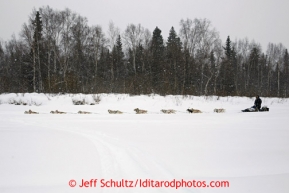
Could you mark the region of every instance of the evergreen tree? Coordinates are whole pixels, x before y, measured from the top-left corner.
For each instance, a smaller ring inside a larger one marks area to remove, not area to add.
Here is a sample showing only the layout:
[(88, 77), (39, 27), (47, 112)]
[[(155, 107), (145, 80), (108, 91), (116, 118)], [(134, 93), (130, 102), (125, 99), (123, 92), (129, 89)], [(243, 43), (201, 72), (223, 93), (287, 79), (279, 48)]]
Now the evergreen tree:
[(22, 57), (23, 63), (22, 74), (23, 72), (23, 84), (26, 85), (26, 92), (35, 92), (34, 87), (35, 84), (34, 79), (34, 72), (35, 72), (33, 67), (33, 53), (32, 49), (29, 49), (29, 52), (25, 53)]
[(221, 73), (223, 92), (222, 94), (225, 95), (231, 95), (231, 96), (235, 94), (235, 83), (234, 85), (235, 75), (234, 68), (232, 60), (232, 50), (231, 43), (229, 35), (226, 41), (226, 45), (224, 48), (225, 53), (225, 57), (222, 63), (221, 69)]
[(42, 23), (39, 11), (37, 11), (36, 14), (35, 19), (32, 23), (34, 27), (33, 43), (32, 46), (31, 50), (33, 70), (33, 91), (36, 92), (43, 92), (44, 88), (43, 87), (42, 73), (43, 74), (42, 69), (44, 58), (44, 52), (42, 44), (43, 44), (42, 39), (42, 32), (43, 28), (42, 27)]
[(4, 79), (5, 75), (4, 68), (3, 68), (5, 64), (5, 56), (4, 49), (2, 47), (2, 43), (0, 40), (0, 92), (1, 92), (5, 91), (4, 86), (4, 81), (5, 77)]
[(133, 64), (134, 62), (134, 57), (133, 50), (129, 48), (128, 51), (127, 68), (128, 76), (132, 76), (135, 75), (135, 72)]
[(127, 74), (126, 65), (125, 67), (124, 60), (124, 54), (122, 48), (121, 36), (119, 35), (116, 42), (116, 52), (117, 58), (116, 56), (117, 68), (117, 78), (119, 79), (118, 88), (118, 92), (120, 92), (125, 93), (125, 88), (126, 86), (125, 81)]
[(167, 57), (170, 59), (175, 59), (177, 54), (179, 54), (179, 52), (181, 52), (182, 47), (182, 43), (179, 37), (177, 37), (177, 35), (174, 29), (174, 27), (172, 27), (169, 33), (169, 36), (167, 42)]
[(260, 69), (260, 78), (259, 76), (260, 84), (260, 88), (259, 88), (260, 90), (259, 95), (263, 95), (266, 89), (266, 85), (267, 81), (265, 80), (267, 80), (266, 75), (268, 75), (267, 57), (263, 52), (260, 57), (259, 63)]
[[(4, 49), (2, 48), (2, 44), (0, 41), (0, 62), (2, 62), (2, 61), (4, 57)], [(1, 63), (0, 64), (1, 66)]]
[(98, 81), (97, 85), (95, 85), (97, 88), (97, 92), (108, 92), (109, 80), (109, 73), (108, 75), (109, 67), (109, 63), (107, 53), (108, 53), (108, 49), (104, 47), (101, 48), (100, 57), (98, 63), (98, 69), (97, 73)]
[(150, 49), (152, 56), (152, 62), (151, 71), (152, 81), (155, 91), (159, 92), (162, 85), (161, 84), (165, 77), (164, 76), (164, 45), (163, 38), (161, 34), (161, 30), (157, 27), (156, 27), (153, 33), (152, 41)]
[(230, 36), (228, 36), (226, 42), (226, 47), (224, 47), (225, 53), (227, 60), (230, 60), (231, 59), (232, 51), (231, 43)]
[(232, 48), (231, 57), (232, 73), (232, 74), (234, 81), (234, 87), (235, 91), (234, 89), (235, 94), (237, 94), (238, 96), (239, 90), (240, 89), (238, 89), (240, 85), (239, 80), (239, 76), (237, 72), (239, 71), (238, 67), (238, 63), (237, 54), (234, 47)]
[(119, 35), (116, 41), (115, 52), (116, 50), (116, 72), (117, 70), (116, 75), (116, 79), (121, 78), (123, 79), (125, 75), (125, 70), (126, 72), (124, 64), (124, 54), (122, 50), (122, 44), (120, 35)]
[(288, 91), (289, 87), (288, 89), (289, 85), (289, 58), (288, 51), (286, 48), (284, 55), (284, 70), (283, 77), (284, 77), (282, 81), (284, 85), (284, 97), (288, 97), (289, 95), (289, 89)]
[(183, 74), (183, 66), (184, 64), (182, 60), (182, 43), (179, 37), (177, 37), (177, 35), (173, 27), (172, 27), (170, 31), (169, 36), (167, 41), (167, 45), (166, 50), (167, 50), (166, 55), (166, 57), (168, 61), (167, 63), (170, 65), (169, 68), (170, 72), (169, 73), (171, 77), (170, 80), (172, 89), (174, 94), (180, 94), (181, 90), (181, 82)]
[(139, 44), (136, 49), (136, 59), (135, 57), (136, 64), (136, 72), (139, 74), (144, 72), (144, 49), (142, 45), (140, 44)]
[(122, 50), (122, 46), (121, 39), (120, 35), (119, 35), (113, 48), (111, 53), (112, 61), (112, 66), (111, 70), (113, 75), (112, 80), (111, 80), (113, 84), (113, 91), (116, 92), (121, 92), (122, 89), (123, 91), (123, 80), (125, 75), (124, 62), (124, 54)]
[(260, 73), (259, 62), (260, 58), (259, 49), (255, 47), (254, 47), (251, 52), (249, 58), (249, 67), (247, 73), (247, 84), (250, 89), (250, 95), (254, 95), (259, 94), (260, 90), (259, 91), (260, 85), (259, 81)]
[(103, 47), (102, 47), (99, 60), (98, 62), (98, 66), (97, 77), (100, 77), (103, 81), (105, 77), (106, 65), (106, 49)]

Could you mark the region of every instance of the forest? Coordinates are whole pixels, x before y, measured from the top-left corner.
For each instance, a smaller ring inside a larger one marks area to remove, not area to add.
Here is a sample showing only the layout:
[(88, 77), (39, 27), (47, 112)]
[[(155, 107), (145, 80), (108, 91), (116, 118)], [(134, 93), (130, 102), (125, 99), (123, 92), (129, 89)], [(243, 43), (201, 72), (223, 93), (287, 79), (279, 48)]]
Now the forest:
[(161, 95), (187, 95), (248, 96), (285, 97), (289, 97), (289, 60), (288, 51), (282, 44), (268, 43), (267, 49), (263, 51), (259, 43), (245, 38), (232, 41), (229, 33), (225, 43), (220, 38), (219, 33), (208, 19), (180, 19), (177, 33), (172, 26), (167, 38), (162, 36), (162, 31), (157, 26), (152, 32), (140, 24), (130, 24), (122, 31), (111, 21), (106, 32), (99, 25), (89, 26), (86, 18), (68, 9), (62, 10), (55, 10), (46, 6), (33, 11), (28, 18), (28, 22), (23, 24), (18, 38), (14, 35), (7, 41), (0, 41), (0, 93), (25, 93), (29, 92), (44, 93), (124, 93), (135, 95), (155, 93)]

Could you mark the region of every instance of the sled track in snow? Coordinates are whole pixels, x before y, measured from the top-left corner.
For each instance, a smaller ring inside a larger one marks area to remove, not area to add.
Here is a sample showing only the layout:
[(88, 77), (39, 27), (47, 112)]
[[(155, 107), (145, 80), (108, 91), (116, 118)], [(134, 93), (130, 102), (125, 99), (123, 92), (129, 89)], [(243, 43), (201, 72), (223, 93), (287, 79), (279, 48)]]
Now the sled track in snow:
[[(64, 126), (58, 125), (55, 127), (50, 124), (49, 126), (44, 126), (45, 123), (34, 120), (30, 122), (19, 121), (19, 123), (29, 125), (38, 125), (47, 129), (58, 131), (62, 131), (78, 135), (85, 138), (91, 142), (94, 146), (98, 154), (100, 159), (101, 169), (101, 174), (102, 178), (108, 179), (119, 180), (123, 178), (130, 180), (143, 179), (174, 179), (173, 175), (165, 168), (152, 156), (145, 152), (140, 151), (139, 149), (135, 148), (128, 144), (116, 138), (111, 137), (101, 132), (91, 129), (86, 129), (74, 127), (69, 127), (69, 130)], [(98, 191), (109, 193), (112, 192), (134, 192), (139, 190), (142, 192), (146, 192), (146, 189), (141, 190), (142, 189), (135, 188), (130, 190), (122, 189), (115, 189), (112, 188), (108, 189), (99, 189)], [(149, 189), (149, 192), (171, 192), (171, 189), (161, 188), (163, 189)], [(191, 192), (192, 190), (187, 189), (182, 192)], [(97, 173), (96, 176), (100, 176)], [(130, 178), (126, 177), (130, 175)], [(192, 192), (196, 192), (195, 190)]]

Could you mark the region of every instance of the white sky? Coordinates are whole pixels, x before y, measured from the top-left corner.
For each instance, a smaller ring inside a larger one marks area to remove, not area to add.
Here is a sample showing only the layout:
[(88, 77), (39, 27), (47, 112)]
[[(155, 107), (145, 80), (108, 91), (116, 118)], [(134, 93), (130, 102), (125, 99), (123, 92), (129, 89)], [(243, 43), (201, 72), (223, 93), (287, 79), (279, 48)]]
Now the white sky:
[(248, 37), (250, 41), (253, 39), (261, 44), (264, 52), (269, 42), (276, 43), (281, 43), (287, 48), (289, 48), (289, 0), (0, 0), (0, 39), (5, 41), (11, 38), (13, 32), (17, 38), (23, 23), (28, 21), (28, 16), (34, 7), (37, 8), (48, 5), (54, 9), (62, 10), (67, 7), (88, 19), (89, 25), (101, 25), (106, 33), (109, 21), (113, 21), (122, 32), (129, 23), (140, 24), (152, 32), (157, 25), (162, 31), (163, 36), (166, 41), (171, 26), (174, 26), (177, 32), (179, 31), (179, 23), (181, 19), (208, 18), (219, 32), (224, 43), (229, 34), (232, 40)]

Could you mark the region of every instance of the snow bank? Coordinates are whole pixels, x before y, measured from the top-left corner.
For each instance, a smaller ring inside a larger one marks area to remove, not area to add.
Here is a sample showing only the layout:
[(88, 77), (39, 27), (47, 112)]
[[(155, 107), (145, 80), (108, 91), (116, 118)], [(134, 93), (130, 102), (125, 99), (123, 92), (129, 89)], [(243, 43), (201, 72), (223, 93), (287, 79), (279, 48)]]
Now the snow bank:
[[(235, 112), (248, 107), (252, 106), (254, 102), (254, 98), (244, 97), (228, 97), (206, 96), (191, 96), (169, 95), (167, 96), (151, 95), (131, 96), (127, 94), (62, 94), (53, 94), (21, 93), (13, 94), (0, 94), (0, 104), (25, 105), (33, 107), (44, 106), (57, 107), (70, 110), (75, 103), (80, 101), (79, 108), (86, 110), (96, 109), (101, 112), (105, 112), (109, 109), (117, 109), (132, 113), (134, 108), (147, 109), (151, 113), (160, 113), (160, 109), (174, 109), (180, 112), (184, 112), (188, 108), (193, 108), (202, 110), (204, 112), (213, 112), (213, 109), (218, 108), (224, 108), (228, 112)], [(288, 99), (274, 98), (262, 98), (263, 102), (261, 105), (271, 107), (269, 106), (275, 105), (279, 106), (288, 105)], [(96, 107), (88, 107), (89, 105), (93, 106), (96, 105)]]

